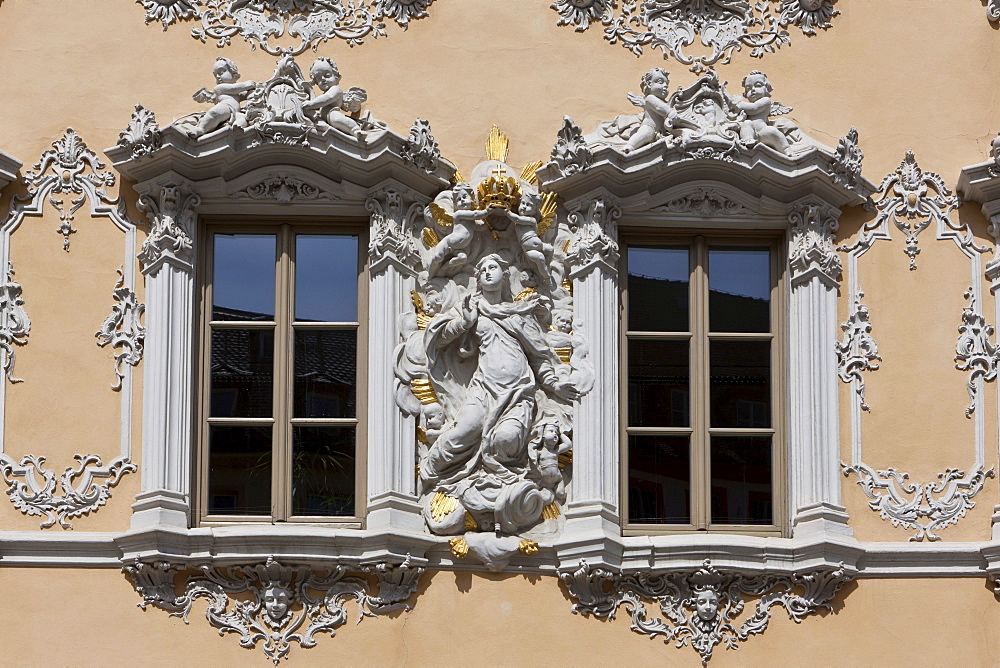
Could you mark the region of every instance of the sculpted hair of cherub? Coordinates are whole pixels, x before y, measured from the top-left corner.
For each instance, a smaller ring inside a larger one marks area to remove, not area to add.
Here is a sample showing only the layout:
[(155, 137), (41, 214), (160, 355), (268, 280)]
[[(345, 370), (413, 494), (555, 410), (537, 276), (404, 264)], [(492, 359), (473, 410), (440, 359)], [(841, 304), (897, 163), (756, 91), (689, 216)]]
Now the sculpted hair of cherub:
[(669, 73), (663, 68), (653, 68), (644, 74), (641, 81), (641, 89), (644, 95), (649, 95), (650, 86), (653, 76), (660, 73), (669, 84)]

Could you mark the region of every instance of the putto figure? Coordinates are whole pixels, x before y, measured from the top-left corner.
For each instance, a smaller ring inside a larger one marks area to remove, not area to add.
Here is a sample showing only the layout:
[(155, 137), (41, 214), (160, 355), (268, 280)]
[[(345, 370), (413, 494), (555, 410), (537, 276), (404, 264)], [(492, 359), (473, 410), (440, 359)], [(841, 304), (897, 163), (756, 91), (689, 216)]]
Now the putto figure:
[(735, 95), (731, 96), (732, 103), (745, 114), (746, 118), (740, 125), (740, 137), (742, 142), (748, 145), (758, 141), (783, 153), (788, 152), (789, 142), (784, 132), (770, 123), (770, 116), (787, 113), (792, 109), (773, 102), (770, 96), (773, 89), (766, 75), (758, 71), (753, 71), (743, 78), (744, 96)]
[(188, 130), (189, 137), (196, 138), (214, 130), (227, 123), (243, 127), (246, 123), (240, 108), (240, 103), (257, 86), (254, 81), (239, 82), (240, 74), (234, 62), (228, 58), (218, 56), (213, 67), (213, 72), (217, 83), (213, 90), (203, 88), (194, 94), (195, 101), (215, 104), (202, 117), (196, 126)]
[(303, 105), (303, 110), (312, 116), (319, 122), (323, 122), (334, 128), (354, 136), (360, 140), (365, 139), (365, 133), (358, 122), (346, 114), (360, 112), (362, 103), (367, 101), (367, 92), (355, 86), (345, 92), (339, 85), (342, 78), (336, 63), (327, 57), (320, 57), (315, 60), (310, 69), (310, 79), (322, 92)]

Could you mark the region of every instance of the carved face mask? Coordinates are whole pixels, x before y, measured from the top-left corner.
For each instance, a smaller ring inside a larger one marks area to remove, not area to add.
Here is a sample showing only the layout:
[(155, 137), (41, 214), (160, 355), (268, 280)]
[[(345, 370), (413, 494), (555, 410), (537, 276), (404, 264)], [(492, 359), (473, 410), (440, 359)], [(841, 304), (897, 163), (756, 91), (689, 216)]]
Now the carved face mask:
[(703, 621), (708, 622), (713, 620), (717, 617), (719, 608), (719, 600), (717, 594), (712, 591), (702, 591), (697, 594), (695, 601), (695, 607), (697, 616)]
[(289, 594), (287, 590), (279, 587), (270, 587), (265, 591), (264, 604), (267, 613), (272, 620), (277, 621), (283, 618), (287, 612), (289, 605)]

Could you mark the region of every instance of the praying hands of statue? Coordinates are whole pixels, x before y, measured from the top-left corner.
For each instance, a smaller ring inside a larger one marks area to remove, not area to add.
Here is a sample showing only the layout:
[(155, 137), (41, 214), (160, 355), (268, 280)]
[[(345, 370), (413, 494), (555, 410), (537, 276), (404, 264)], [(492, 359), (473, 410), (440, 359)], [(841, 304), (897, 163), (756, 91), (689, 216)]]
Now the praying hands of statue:
[(479, 314), (478, 308), (474, 302), (475, 296), (474, 294), (467, 294), (464, 300), (462, 309), (463, 321), (467, 329), (474, 326), (478, 318)]

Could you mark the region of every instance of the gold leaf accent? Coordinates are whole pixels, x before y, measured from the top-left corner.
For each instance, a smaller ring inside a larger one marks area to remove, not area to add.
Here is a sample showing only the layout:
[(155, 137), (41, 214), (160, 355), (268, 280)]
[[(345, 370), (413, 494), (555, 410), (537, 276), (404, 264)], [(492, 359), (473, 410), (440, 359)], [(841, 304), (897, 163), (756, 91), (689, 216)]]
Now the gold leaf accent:
[(564, 289), (571, 294), (572, 294), (573, 287), (572, 282), (568, 279), (563, 279), (562, 284), (563, 289)]
[(538, 552), (538, 544), (536, 541), (528, 539), (522, 539), (519, 545), (518, 550), (527, 555), (531, 555)]
[(479, 526), (475, 519), (467, 511), (465, 512), (464, 527), (466, 531), (479, 531)]
[(436, 246), (440, 243), (440, 238), (436, 232), (436, 231), (430, 228), (424, 228), (422, 234), (422, 238), (425, 244), (428, 248), (432, 248)]
[(451, 179), (452, 185), (460, 183), (467, 181), (460, 170), (456, 169), (454, 173), (452, 174)]
[(544, 163), (540, 160), (529, 163), (523, 167), (520, 176), (521, 179), (531, 184), (537, 186), (538, 182), (536, 172)]
[(499, 206), (511, 210), (521, 193), (519, 182), (513, 177), (491, 176), (481, 182), (478, 187), (478, 199), (480, 207), (484, 209), (494, 206)]
[(568, 252), (570, 245), (572, 240), (569, 238), (567, 238), (563, 245), (562, 252), (564, 253)]
[(452, 555), (456, 558), (461, 559), (465, 558), (469, 551), (469, 547), (464, 537), (454, 537), (449, 540)]
[(573, 460), (573, 450), (569, 450), (565, 452), (558, 455), (558, 464), (559, 468), (564, 468), (568, 465), (572, 464)]
[(572, 347), (561, 347), (559, 348), (554, 348), (554, 350), (561, 361), (565, 364), (570, 364), (571, 357), (572, 353)]
[(502, 162), (506, 161), (508, 154), (509, 141), (506, 135), (495, 125), (492, 128), (485, 145), (486, 149), (487, 160), (496, 160)]
[(557, 200), (558, 196), (555, 192), (543, 193), (539, 211), (540, 221), (538, 225), (538, 235), (543, 236), (548, 230), (556, 217)]
[(424, 313), (423, 301), (419, 294), (416, 290), (410, 290), (411, 297), (411, 301), (417, 313)]
[[(416, 439), (421, 443), (428, 444), (426, 429), (423, 427), (418, 425), (416, 428)], [(419, 474), (419, 463), (418, 466), (418, 476)]]
[(433, 202), (427, 206), (436, 222), (443, 227), (449, 227), (453, 226), (453, 218), (445, 209), (435, 202)]
[(438, 491), (435, 494), (430, 503), (430, 511), (432, 519), (436, 522), (440, 521), (447, 515), (455, 510), (459, 507), (459, 502), (457, 498), (448, 496), (442, 492)]
[(415, 477), (419, 479), (420, 477), (421, 469), (419, 461), (415, 466)]
[(541, 517), (545, 520), (550, 520), (555, 519), (559, 517), (561, 513), (558, 503), (554, 502), (543, 508)]
[(417, 378), (410, 381), (411, 391), (420, 401), (424, 405), (438, 402), (438, 398), (430, 380), (425, 378)]
[(533, 294), (537, 293), (537, 289), (533, 287), (527, 287), (522, 290), (514, 297), (514, 301), (523, 301)]

